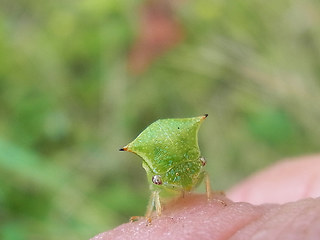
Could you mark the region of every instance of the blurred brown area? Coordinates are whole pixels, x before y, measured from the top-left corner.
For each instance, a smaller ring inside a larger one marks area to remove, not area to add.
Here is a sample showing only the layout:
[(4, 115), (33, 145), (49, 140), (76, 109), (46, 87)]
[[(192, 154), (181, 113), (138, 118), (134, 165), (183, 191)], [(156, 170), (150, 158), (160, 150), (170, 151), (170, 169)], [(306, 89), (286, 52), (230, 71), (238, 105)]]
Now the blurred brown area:
[(166, 1), (150, 0), (145, 2), (140, 9), (141, 13), (140, 15), (138, 35), (129, 54), (129, 68), (133, 74), (139, 74), (145, 71), (152, 62), (166, 52), (171, 48), (179, 43), (183, 38), (183, 28), (176, 17), (172, 1)]

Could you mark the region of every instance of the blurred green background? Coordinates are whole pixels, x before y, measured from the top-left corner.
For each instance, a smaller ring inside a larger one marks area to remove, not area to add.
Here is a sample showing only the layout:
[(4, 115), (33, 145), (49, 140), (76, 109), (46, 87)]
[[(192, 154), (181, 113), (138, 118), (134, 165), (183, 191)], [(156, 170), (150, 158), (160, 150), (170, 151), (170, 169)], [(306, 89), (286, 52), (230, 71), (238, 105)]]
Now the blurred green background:
[(201, 149), (208, 162), (207, 166), (214, 189), (227, 189), (251, 173), (282, 158), (320, 152), (320, 2), (315, 0), (228, 1), (222, 0), (164, 1), (164, 5), (135, 0), (62, 0), (48, 1), (26, 0), (1, 0), (0, 5), (0, 240), (48, 239), (87, 239), (127, 221), (130, 216), (144, 214), (149, 194), (145, 173), (137, 156), (127, 153), (119, 153), (118, 149), (131, 141), (148, 125), (159, 118), (197, 116), (208, 112), (209, 117), (200, 129), (199, 138)]

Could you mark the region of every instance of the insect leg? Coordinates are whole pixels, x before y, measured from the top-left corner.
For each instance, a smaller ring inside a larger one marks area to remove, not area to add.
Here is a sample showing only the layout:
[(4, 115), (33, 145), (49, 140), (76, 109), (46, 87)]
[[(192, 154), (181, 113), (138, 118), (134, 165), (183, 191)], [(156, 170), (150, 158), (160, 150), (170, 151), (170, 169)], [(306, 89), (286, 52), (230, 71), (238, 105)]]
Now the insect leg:
[[(206, 189), (207, 199), (210, 200), (214, 192), (212, 191), (210, 181), (209, 174), (208, 176), (207, 172), (204, 172), (205, 178)], [(211, 199), (220, 203), (224, 206), (227, 206), (227, 203), (222, 200), (221, 200), (217, 198), (215, 198)], [(223, 193), (217, 192), (217, 194), (224, 195)]]
[(159, 191), (155, 191), (155, 195), (154, 197), (155, 205), (157, 216), (160, 216), (162, 211), (162, 208), (160, 200)]
[(207, 172), (204, 172), (205, 178), (206, 190), (207, 198), (210, 199), (211, 197), (212, 191), (211, 187), (210, 180), (209, 176)]
[(145, 217), (149, 219), (152, 213), (154, 205), (155, 205), (155, 192), (157, 191), (152, 191), (150, 197), (149, 202), (147, 207), (147, 211), (146, 212)]

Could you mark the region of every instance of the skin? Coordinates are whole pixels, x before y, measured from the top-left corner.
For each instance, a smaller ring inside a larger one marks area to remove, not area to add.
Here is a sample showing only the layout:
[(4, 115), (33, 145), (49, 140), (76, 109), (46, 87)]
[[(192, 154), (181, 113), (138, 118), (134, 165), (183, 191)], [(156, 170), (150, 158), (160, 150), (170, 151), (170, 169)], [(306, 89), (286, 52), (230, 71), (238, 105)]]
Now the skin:
[[(282, 161), (250, 177), (227, 192), (226, 197), (216, 192), (209, 201), (205, 195), (199, 195), (191, 194), (173, 201), (165, 206), (162, 216), (153, 218), (152, 224), (146, 224), (146, 220), (142, 219), (136, 222), (123, 224), (110, 231), (102, 233), (91, 239), (93, 240), (120, 239), (203, 239), (230, 239), (234, 240), (263, 239), (309, 239), (319, 239), (320, 233), (320, 198), (316, 198), (320, 195), (320, 155), (315, 155)], [(225, 202), (227, 206), (222, 205), (221, 201)]]

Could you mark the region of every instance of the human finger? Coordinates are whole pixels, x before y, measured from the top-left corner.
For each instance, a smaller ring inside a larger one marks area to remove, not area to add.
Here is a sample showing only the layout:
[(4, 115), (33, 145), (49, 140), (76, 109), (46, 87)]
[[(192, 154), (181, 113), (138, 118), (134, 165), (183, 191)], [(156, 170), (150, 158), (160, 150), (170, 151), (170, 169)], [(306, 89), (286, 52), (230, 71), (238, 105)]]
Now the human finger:
[(237, 185), (227, 192), (227, 196), (234, 201), (242, 201), (249, 202), (253, 204), (274, 203), (284, 203), (292, 201), (296, 201), (305, 198), (310, 197), (314, 198), (320, 196), (320, 154), (311, 156), (289, 159), (280, 162), (255, 174)]
[[(205, 195), (190, 195), (171, 204), (165, 209), (161, 217), (154, 218), (149, 225), (145, 219), (136, 222), (123, 224), (112, 230), (98, 235), (90, 240), (131, 240), (146, 239), (150, 240), (155, 239), (159, 240), (170, 239), (182, 239), (186, 240), (193, 239), (199, 239), (203, 240), (216, 239), (222, 240), (229, 239), (235, 240), (264, 239), (307, 239), (309, 240), (318, 239), (320, 235), (320, 199), (308, 199), (282, 205), (264, 205), (256, 206), (248, 203), (240, 202), (232, 202), (226, 198), (221, 196), (216, 196), (208, 201)], [(221, 204), (220, 200), (224, 201), (227, 205)], [(219, 199), (218, 201), (213, 198)]]

